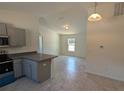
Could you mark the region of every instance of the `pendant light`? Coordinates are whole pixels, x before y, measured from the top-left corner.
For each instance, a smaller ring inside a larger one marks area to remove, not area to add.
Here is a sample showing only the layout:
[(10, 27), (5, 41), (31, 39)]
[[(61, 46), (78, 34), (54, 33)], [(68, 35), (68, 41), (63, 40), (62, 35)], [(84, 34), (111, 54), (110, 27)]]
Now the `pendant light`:
[(95, 4), (94, 13), (89, 16), (88, 19), (90, 21), (98, 21), (102, 19), (102, 16), (96, 12), (97, 3), (95, 1)]

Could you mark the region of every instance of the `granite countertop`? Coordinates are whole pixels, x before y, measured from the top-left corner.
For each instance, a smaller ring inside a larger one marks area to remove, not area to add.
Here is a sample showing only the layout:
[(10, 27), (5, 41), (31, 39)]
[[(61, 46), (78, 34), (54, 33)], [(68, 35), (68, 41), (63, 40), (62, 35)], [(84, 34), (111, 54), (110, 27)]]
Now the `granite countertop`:
[(9, 54), (9, 57), (13, 59), (26, 59), (38, 62), (42, 62), (49, 59), (52, 59), (58, 56), (46, 54), (42, 54), (35, 52), (28, 52), (26, 53), (21, 53), (13, 54)]

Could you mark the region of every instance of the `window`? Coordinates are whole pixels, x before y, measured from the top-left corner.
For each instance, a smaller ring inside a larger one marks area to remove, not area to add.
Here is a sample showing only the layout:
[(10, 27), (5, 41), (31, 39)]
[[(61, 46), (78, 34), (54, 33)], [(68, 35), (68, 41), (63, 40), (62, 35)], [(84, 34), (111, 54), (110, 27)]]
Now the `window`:
[(68, 38), (67, 42), (68, 44), (68, 51), (73, 52), (75, 51), (75, 38)]

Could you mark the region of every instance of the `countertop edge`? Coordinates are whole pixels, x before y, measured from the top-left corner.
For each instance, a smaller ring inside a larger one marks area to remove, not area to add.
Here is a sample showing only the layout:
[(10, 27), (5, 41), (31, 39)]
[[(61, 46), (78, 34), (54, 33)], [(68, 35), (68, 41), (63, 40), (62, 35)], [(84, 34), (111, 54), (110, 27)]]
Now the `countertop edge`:
[[(8, 56), (14, 60), (19, 59), (23, 59), (21, 60), (25, 59), (34, 61), (38, 62), (42, 62), (46, 60), (53, 59), (59, 56), (47, 54), (40, 54), (35, 52), (31, 52), (29, 53), (25, 53), (15, 54), (11, 54)], [(43, 58), (42, 59), (42, 57), (43, 57)]]

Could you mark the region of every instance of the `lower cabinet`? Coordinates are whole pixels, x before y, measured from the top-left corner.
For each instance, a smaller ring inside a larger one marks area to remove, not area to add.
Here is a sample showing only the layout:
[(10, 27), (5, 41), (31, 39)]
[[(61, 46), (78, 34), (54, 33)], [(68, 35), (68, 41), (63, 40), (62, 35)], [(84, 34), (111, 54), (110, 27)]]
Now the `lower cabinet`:
[(14, 72), (15, 78), (18, 78), (22, 76), (25, 76), (37, 82), (42, 82), (50, 78), (51, 76), (51, 60), (49, 59), (42, 62), (39, 62), (26, 59), (16, 59), (18, 60), (14, 60)]
[(38, 81), (42, 82), (50, 78), (51, 78), (51, 60), (47, 60), (43, 62), (40, 62), (38, 66), (37, 77)]
[(18, 78), (22, 76), (23, 75), (22, 70), (22, 63), (21, 59), (15, 59), (14, 62), (14, 74), (15, 78)]
[(38, 82), (42, 82), (50, 78), (51, 76), (51, 60), (47, 60), (43, 62), (37, 62), (29, 60), (25, 60), (27, 59), (23, 60), (23, 72), (25, 76), (33, 80)]
[(36, 79), (37, 70), (37, 66), (36, 62), (29, 60), (24, 59), (23, 62), (23, 73), (25, 76), (34, 80)]

